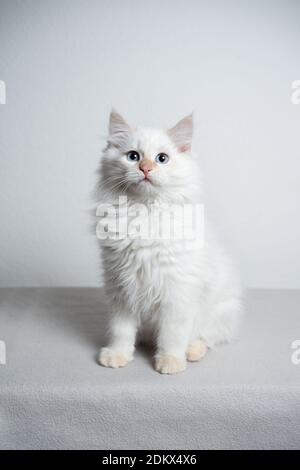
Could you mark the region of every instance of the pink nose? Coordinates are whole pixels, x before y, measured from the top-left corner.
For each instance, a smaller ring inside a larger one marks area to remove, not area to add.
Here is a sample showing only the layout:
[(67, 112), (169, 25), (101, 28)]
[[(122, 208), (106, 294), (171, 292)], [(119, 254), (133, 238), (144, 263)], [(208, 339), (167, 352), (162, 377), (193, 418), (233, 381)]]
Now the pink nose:
[(148, 174), (152, 169), (151, 167), (143, 166), (141, 167), (140, 168), (140, 169), (144, 174), (147, 179)]

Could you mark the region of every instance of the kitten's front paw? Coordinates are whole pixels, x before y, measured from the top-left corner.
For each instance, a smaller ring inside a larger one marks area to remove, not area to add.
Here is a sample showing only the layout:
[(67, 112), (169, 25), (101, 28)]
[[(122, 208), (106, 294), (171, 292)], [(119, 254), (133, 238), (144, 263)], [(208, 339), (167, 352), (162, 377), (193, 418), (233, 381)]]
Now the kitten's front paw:
[(156, 356), (155, 359), (155, 370), (163, 374), (175, 374), (185, 370), (186, 366), (186, 361), (180, 358), (178, 358), (174, 356), (169, 355), (165, 355), (163, 356)]
[(187, 360), (191, 362), (195, 362), (198, 361), (204, 357), (207, 352), (207, 346), (203, 341), (199, 339), (200, 340), (196, 340), (189, 344), (187, 352)]
[(117, 368), (123, 367), (133, 358), (126, 356), (126, 355), (119, 352), (117, 352), (109, 348), (102, 348), (100, 351), (99, 355), (98, 360), (101, 365), (106, 367)]

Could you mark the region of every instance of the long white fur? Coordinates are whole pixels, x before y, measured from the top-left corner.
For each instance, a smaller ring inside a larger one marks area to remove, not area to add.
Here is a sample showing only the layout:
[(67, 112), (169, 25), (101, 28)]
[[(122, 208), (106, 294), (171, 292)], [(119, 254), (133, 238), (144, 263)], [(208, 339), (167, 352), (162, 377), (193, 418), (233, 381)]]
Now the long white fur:
[[(216, 240), (210, 228), (206, 222), (204, 246), (192, 245), (185, 240), (143, 240), (126, 238), (122, 240), (106, 240), (102, 247), (102, 256), (105, 273), (106, 290), (110, 308), (109, 341), (107, 347), (101, 349), (98, 360), (103, 366), (122, 367), (132, 359), (138, 337), (145, 341), (151, 338), (155, 346), (155, 369), (163, 373), (177, 373), (185, 368), (187, 354), (194, 358), (200, 346), (199, 360), (203, 353), (205, 345), (212, 347), (219, 343), (229, 341), (236, 333), (241, 311), (241, 293), (237, 277), (231, 261)], [(159, 205), (173, 203), (180, 204), (196, 202), (201, 183), (196, 169), (197, 159), (191, 150), (193, 123), (192, 115), (185, 118), (169, 131), (146, 128), (132, 129), (118, 113), (111, 111), (108, 142), (102, 158), (99, 185), (101, 202), (117, 203), (119, 195), (126, 195), (130, 205), (139, 202), (148, 205), (155, 203)], [(136, 150), (152, 161), (158, 153), (163, 151), (170, 156), (169, 164), (156, 166), (150, 173), (152, 184), (142, 181), (143, 176), (138, 163), (127, 162), (126, 153), (130, 150)]]

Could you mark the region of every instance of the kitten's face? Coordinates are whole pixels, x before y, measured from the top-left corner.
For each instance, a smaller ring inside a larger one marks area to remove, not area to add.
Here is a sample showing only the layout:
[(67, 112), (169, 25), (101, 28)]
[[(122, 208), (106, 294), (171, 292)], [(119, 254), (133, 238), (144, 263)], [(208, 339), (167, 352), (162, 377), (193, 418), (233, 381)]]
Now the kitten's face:
[(144, 128), (131, 129), (121, 116), (112, 111), (110, 118), (110, 135), (108, 139), (108, 146), (105, 152), (103, 162), (103, 170), (104, 182), (107, 188), (115, 192), (143, 197), (154, 197), (165, 194), (171, 196), (181, 191), (188, 183), (192, 169), (190, 152), (192, 133), (192, 117), (190, 116), (181, 121), (173, 128), (168, 131)]

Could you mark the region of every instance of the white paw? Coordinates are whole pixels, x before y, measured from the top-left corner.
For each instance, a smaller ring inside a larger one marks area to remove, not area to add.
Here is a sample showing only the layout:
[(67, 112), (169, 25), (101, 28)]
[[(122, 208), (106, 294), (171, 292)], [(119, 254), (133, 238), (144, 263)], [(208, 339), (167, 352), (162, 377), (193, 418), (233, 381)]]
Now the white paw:
[(175, 374), (185, 370), (186, 366), (186, 361), (180, 358), (178, 358), (174, 356), (169, 355), (165, 355), (163, 356), (156, 356), (155, 359), (155, 370), (163, 374)]
[(190, 344), (187, 351), (187, 360), (191, 362), (199, 361), (200, 359), (204, 357), (207, 351), (207, 346), (203, 341), (199, 339), (200, 340), (196, 340), (191, 343)]
[(109, 348), (102, 348), (100, 351), (99, 355), (98, 360), (101, 365), (106, 367), (117, 368), (124, 367), (129, 362), (133, 359), (120, 352), (115, 351)]

